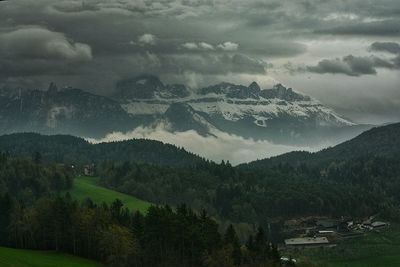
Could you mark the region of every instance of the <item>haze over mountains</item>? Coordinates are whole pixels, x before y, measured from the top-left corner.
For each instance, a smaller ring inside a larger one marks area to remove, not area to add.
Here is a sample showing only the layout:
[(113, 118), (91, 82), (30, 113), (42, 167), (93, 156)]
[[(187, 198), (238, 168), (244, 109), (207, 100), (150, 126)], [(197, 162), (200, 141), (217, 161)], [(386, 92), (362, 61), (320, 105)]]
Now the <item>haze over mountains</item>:
[(223, 158), (232, 145), (243, 146), (245, 150), (251, 150), (255, 147), (270, 151), (266, 154), (257, 151), (253, 156), (241, 150), (237, 156), (243, 159), (232, 159), (239, 162), (277, 154), (297, 149), (316, 149), (341, 142), (354, 136), (371, 126), (365, 125), (357, 125), (311, 97), (302, 94), (278, 84), (269, 89), (262, 89), (254, 82), (247, 86), (224, 82), (196, 90), (190, 89), (181, 84), (163, 84), (155, 75), (143, 75), (118, 82), (114, 93), (108, 97), (92, 94), (79, 89), (71, 88), (58, 89), (52, 82), (46, 91), (26, 89), (13, 90), (5, 88), (0, 90), (0, 133), (27, 132), (37, 132), (47, 134), (71, 134), (87, 138), (93, 141), (107, 141), (142, 137), (164, 141), (187, 147), (194, 152), (202, 154), (197, 144), (204, 142), (209, 144), (226, 145), (219, 150), (225, 151), (223, 155), (202, 153), (213, 159)]

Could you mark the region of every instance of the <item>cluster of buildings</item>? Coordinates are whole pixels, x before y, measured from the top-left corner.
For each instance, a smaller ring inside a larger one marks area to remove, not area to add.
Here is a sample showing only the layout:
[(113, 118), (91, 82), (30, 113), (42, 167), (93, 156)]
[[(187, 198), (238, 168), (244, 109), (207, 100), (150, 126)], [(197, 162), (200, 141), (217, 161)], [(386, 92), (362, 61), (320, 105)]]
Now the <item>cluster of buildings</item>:
[(95, 173), (96, 169), (94, 164), (88, 164), (83, 167), (83, 172), (85, 176), (95, 176)]
[(347, 218), (335, 219), (319, 217), (312, 217), (289, 220), (285, 222), (285, 231), (288, 236), (297, 236), (294, 238), (289, 238), (284, 241), (286, 248), (298, 248), (321, 247), (334, 247), (338, 241), (343, 239), (354, 238), (362, 236), (369, 231), (379, 231), (388, 227), (390, 224), (386, 222), (377, 220), (375, 215), (363, 220), (354, 220), (351, 218)]

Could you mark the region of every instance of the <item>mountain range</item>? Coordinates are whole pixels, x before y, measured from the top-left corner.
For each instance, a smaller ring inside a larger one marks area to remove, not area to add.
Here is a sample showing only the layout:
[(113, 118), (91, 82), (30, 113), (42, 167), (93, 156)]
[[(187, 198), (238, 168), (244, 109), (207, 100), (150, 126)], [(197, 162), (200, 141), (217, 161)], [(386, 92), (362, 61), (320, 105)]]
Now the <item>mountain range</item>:
[(333, 110), (314, 99), (278, 84), (268, 89), (262, 89), (255, 81), (248, 86), (223, 82), (219, 84), (192, 90), (181, 84), (164, 84), (156, 76), (142, 75), (137, 77), (123, 80), (117, 83), (113, 94), (106, 96), (97, 95), (78, 89), (69, 87), (60, 89), (52, 82), (47, 90), (15, 89), (1, 88), (0, 93), (0, 134), (19, 132), (37, 132), (47, 134), (69, 134), (91, 138), (100, 138), (112, 132), (128, 132), (139, 126), (154, 128), (162, 124), (170, 132), (193, 130), (204, 136), (215, 135), (222, 132), (259, 140), (266, 140), (282, 144), (308, 145), (328, 142), (337, 143), (353, 137), (371, 126), (367, 125), (359, 125), (338, 114)]

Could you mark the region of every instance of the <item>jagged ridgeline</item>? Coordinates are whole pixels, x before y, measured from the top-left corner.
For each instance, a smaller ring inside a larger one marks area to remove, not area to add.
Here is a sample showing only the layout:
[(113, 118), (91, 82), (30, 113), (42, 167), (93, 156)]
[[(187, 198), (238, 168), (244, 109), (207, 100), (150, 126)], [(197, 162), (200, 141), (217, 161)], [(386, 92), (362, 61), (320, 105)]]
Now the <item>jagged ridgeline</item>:
[(370, 126), (358, 125), (343, 117), (316, 100), (278, 84), (268, 89), (262, 89), (255, 81), (248, 86), (231, 84), (226, 82), (199, 89), (193, 89), (181, 84), (164, 84), (156, 76), (144, 75), (118, 82), (111, 95), (103, 96), (92, 94), (76, 88), (67, 88), (59, 89), (53, 82), (47, 90), (14, 89), (4, 88), (0, 89), (0, 134), (18, 132), (36, 132), (48, 134), (70, 134), (85, 137), (98, 138), (115, 131), (122, 132), (130, 131), (139, 126), (154, 127), (161, 124), (167, 125), (170, 132), (193, 130), (204, 136), (213, 135), (217, 130), (249, 138), (261, 139), (286, 144), (316, 144), (320, 142), (344, 140), (354, 136)]

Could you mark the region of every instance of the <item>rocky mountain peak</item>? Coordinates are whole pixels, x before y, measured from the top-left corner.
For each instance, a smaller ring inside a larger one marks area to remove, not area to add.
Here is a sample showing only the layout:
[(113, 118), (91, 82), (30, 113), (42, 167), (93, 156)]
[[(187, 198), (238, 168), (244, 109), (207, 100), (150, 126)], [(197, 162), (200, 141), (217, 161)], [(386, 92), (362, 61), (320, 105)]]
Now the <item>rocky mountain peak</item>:
[(153, 75), (145, 74), (143, 75), (141, 75), (134, 78), (132, 79), (134, 80), (136, 84), (141, 85), (152, 87), (155, 89), (160, 89), (164, 87), (164, 85), (158, 77)]
[(287, 88), (281, 84), (275, 84), (272, 89), (266, 89), (261, 91), (260, 96), (264, 97), (265, 98), (276, 98), (288, 101), (309, 101), (312, 99), (308, 96), (306, 96), (296, 92), (294, 92), (292, 88)]
[(208, 121), (195, 111), (189, 104), (183, 103), (172, 103), (169, 107), (163, 116), (164, 120), (168, 122), (174, 131), (183, 131), (194, 130), (198, 133), (202, 135), (208, 135), (209, 131)]
[(58, 88), (56, 84), (53, 82), (52, 81), (49, 85), (49, 86), (47, 90), (48, 93), (51, 94), (56, 94), (58, 92)]
[(119, 99), (146, 99), (153, 98), (156, 92), (164, 90), (164, 84), (160, 81), (158, 77), (151, 75), (141, 75), (136, 77), (132, 78), (125, 79), (120, 81), (116, 84), (116, 93), (115, 97)]
[(259, 92), (260, 90), (261, 92), (261, 89), (259, 85), (258, 85), (255, 81), (251, 83), (248, 88), (253, 91)]
[[(136, 77), (123, 80), (117, 83), (116, 90), (115, 99), (129, 102), (130, 100), (157, 99), (176, 99), (185, 98), (192, 95), (184, 84), (163, 84), (158, 77), (151, 75), (141, 75)], [(254, 99), (256, 100), (262, 98), (271, 99), (275, 98), (288, 101), (309, 101), (311, 98), (295, 92), (291, 88), (287, 88), (281, 84), (277, 84), (271, 89), (266, 89), (262, 90), (255, 80), (248, 86), (240, 85), (224, 82), (199, 89), (198, 92), (201, 95), (215, 94), (234, 99)]]
[(169, 98), (177, 97), (179, 98), (183, 98), (189, 96), (190, 94), (189, 90), (187, 89), (185, 85), (181, 84), (173, 84), (171, 85), (166, 85), (165, 88), (167, 94), (169, 94)]
[(164, 85), (159, 78), (153, 75), (141, 75), (136, 77), (123, 80), (118, 82), (116, 86), (116, 93), (114, 96), (116, 99), (121, 100), (147, 99), (160, 98), (164, 99), (177, 98), (183, 98), (188, 96), (191, 94), (185, 86), (186, 85), (180, 84)]

